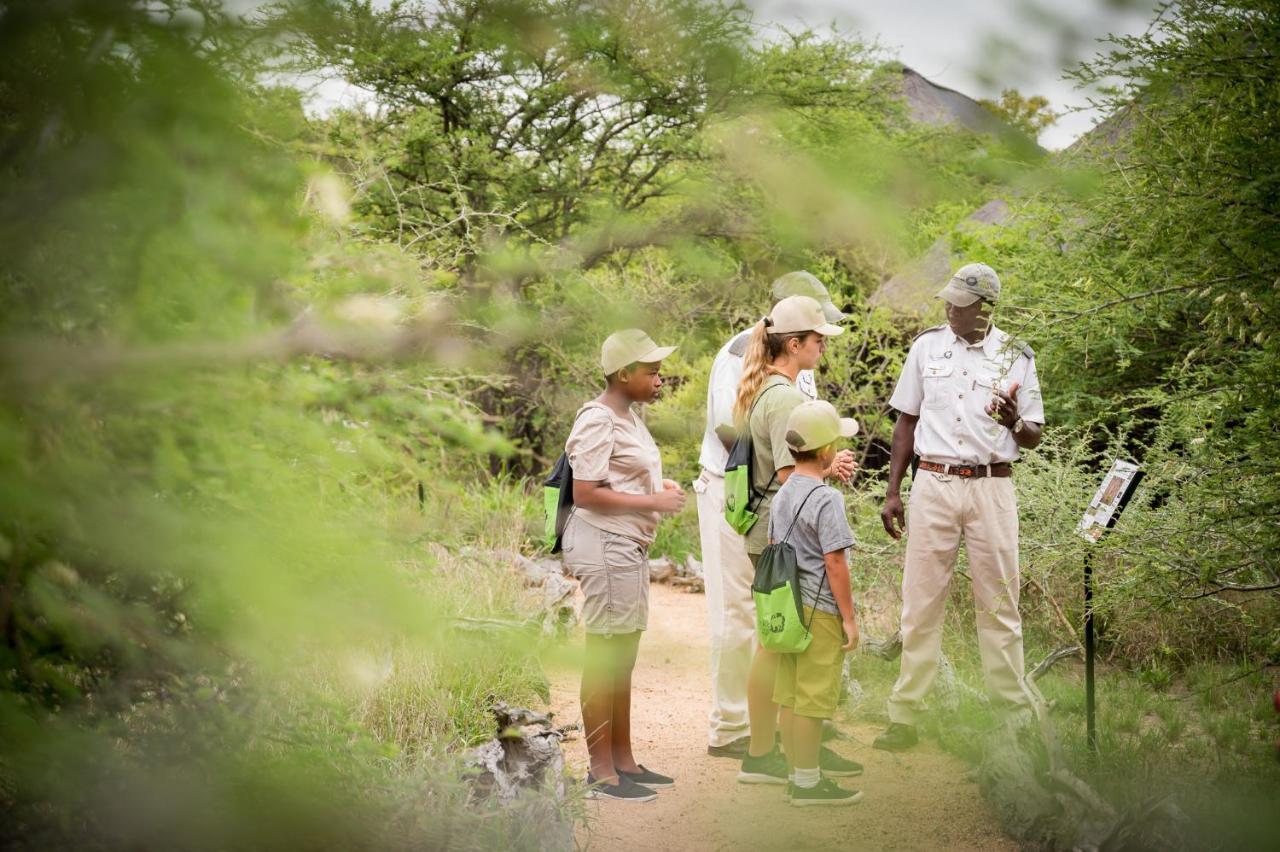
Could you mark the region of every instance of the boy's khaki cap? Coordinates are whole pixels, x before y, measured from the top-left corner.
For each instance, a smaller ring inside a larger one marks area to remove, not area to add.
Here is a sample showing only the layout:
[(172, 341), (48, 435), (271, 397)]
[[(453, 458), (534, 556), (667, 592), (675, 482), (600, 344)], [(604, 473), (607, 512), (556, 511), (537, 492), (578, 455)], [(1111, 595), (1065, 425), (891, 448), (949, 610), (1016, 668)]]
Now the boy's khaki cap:
[(779, 301), (789, 296), (798, 295), (808, 296), (818, 301), (827, 320), (833, 323), (841, 321), (846, 315), (835, 306), (826, 287), (817, 277), (806, 271), (801, 270), (787, 273), (774, 280), (771, 286), (771, 293), (774, 300)]
[(676, 350), (676, 346), (659, 347), (643, 330), (633, 328), (619, 331), (607, 337), (602, 346), (600, 363), (605, 375), (608, 376), (633, 363), (655, 363), (661, 361)]
[(813, 331), (828, 337), (842, 334), (844, 329), (828, 322), (818, 301), (808, 296), (795, 295), (784, 298), (775, 305), (766, 319), (767, 331), (772, 334), (783, 334)]
[(971, 263), (961, 267), (937, 294), (937, 298), (943, 299), (958, 307), (967, 307), (982, 298), (994, 304), (998, 299), (1002, 285), (994, 269), (983, 263)]
[(852, 438), (860, 431), (857, 421), (851, 418), (841, 418), (832, 404), (826, 401), (817, 400), (804, 402), (793, 409), (788, 418), (786, 429), (786, 439), (788, 446), (797, 451), (805, 451), (816, 450), (842, 438)]

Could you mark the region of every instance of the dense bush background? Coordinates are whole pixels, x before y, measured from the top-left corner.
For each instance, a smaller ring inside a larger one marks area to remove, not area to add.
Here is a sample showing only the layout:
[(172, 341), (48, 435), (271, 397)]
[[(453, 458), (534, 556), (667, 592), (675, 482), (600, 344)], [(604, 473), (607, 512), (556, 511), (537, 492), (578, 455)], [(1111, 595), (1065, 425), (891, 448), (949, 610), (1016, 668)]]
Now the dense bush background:
[[(490, 735), (489, 700), (536, 701), (543, 675), (527, 653), (460, 642), (447, 626), (458, 615), (513, 616), (528, 604), (495, 551), (534, 548), (537, 479), (551, 464), (578, 404), (598, 391), (598, 341), (625, 324), (680, 343), (663, 400), (648, 413), (671, 476), (694, 478), (709, 364), (720, 344), (766, 310), (768, 281), (795, 267), (817, 273), (851, 317), (818, 374), (822, 394), (861, 420), (864, 475), (848, 492), (859, 536), (854, 580), (869, 632), (895, 629), (901, 550), (878, 530), (879, 470), (893, 422), (885, 404), (911, 338), (940, 317), (927, 298), (909, 315), (869, 302), (882, 283), (937, 239), (999, 268), (1010, 296), (996, 320), (1036, 348), (1050, 422), (1049, 439), (1019, 469), (1029, 657), (1077, 640), (1080, 544), (1073, 526), (1111, 456), (1135, 457), (1149, 474), (1123, 525), (1097, 548), (1108, 760), (1090, 778), (1135, 807), (1168, 791), (1213, 827), (1249, 825), (1277, 784), (1267, 694), (1280, 648), (1276, 397), (1278, 28), (1276, 9), (1260, 0), (1176, 3), (1145, 36), (1113, 40), (1077, 73), (1111, 83), (1109, 122), (1069, 152), (1049, 156), (1015, 132), (996, 137), (911, 122), (898, 94), (899, 66), (851, 34), (799, 32), (762, 40), (742, 8), (710, 2), (370, 4), (345, 0), (280, 3), (250, 22), (226, 16), (214, 2), (9, 2), (0, 13), (0, 246), (0, 787), (0, 838), (8, 845), (316, 845), (542, 847), (554, 833), (560, 806), (536, 797), (507, 812), (466, 805), (458, 751)], [(366, 106), (310, 116), (287, 81), (296, 72), (337, 73), (369, 92)], [(965, 585), (958, 581), (946, 649), (963, 677), (977, 681)], [(1084, 766), (1078, 678), (1050, 679), (1067, 742)], [(656, 552), (696, 552), (693, 508), (663, 527)], [(1010, 202), (1014, 218), (999, 229), (961, 226), (965, 216), (996, 197)], [(890, 674), (866, 669), (868, 688), (887, 689)]]

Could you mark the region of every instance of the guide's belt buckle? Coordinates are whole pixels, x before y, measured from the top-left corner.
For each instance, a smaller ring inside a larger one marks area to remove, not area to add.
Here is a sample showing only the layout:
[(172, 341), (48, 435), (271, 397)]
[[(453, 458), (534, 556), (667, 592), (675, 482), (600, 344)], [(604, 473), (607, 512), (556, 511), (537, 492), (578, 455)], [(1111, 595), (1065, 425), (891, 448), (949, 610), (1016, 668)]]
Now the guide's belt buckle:
[(920, 469), (935, 473), (953, 475), (970, 478), (1008, 477), (1012, 475), (1012, 466), (1007, 462), (994, 463), (983, 465), (949, 465), (921, 460), (919, 465)]

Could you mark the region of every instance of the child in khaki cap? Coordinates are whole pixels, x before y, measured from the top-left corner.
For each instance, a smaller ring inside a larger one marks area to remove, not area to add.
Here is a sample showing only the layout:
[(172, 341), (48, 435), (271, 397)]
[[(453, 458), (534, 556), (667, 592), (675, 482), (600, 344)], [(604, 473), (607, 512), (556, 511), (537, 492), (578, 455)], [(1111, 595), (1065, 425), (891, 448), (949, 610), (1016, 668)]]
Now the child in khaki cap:
[(790, 774), (788, 792), (792, 806), (842, 805), (855, 803), (863, 796), (859, 791), (846, 789), (820, 774), (819, 757), (823, 721), (833, 717), (839, 698), (844, 653), (857, 647), (858, 633), (851, 592), (846, 549), (854, 543), (841, 493), (824, 483), (823, 475), (836, 455), (838, 441), (853, 437), (859, 428), (853, 419), (839, 417), (833, 405), (824, 401), (809, 401), (794, 408), (787, 421), (786, 441), (795, 461), (795, 470), (776, 494), (769, 521), (769, 541), (786, 540), (796, 551), (804, 618), (813, 637), (808, 648), (800, 654), (781, 654), (773, 698), (782, 707), (780, 728)]

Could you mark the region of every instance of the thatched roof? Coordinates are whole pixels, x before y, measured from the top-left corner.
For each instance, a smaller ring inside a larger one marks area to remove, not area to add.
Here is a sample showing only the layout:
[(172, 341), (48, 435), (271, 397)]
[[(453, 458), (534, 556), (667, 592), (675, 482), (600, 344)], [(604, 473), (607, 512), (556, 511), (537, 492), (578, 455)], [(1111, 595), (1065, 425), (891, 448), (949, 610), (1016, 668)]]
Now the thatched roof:
[[(954, 268), (970, 258), (961, 258), (952, 251), (950, 236), (943, 236), (934, 242), (925, 253), (913, 260), (902, 270), (883, 283), (868, 300), (869, 304), (887, 306), (904, 313), (923, 314), (931, 306), (936, 292), (944, 286)], [(963, 229), (1003, 225), (1010, 217), (1010, 207), (1004, 200), (994, 199), (971, 214), (958, 226)]]

